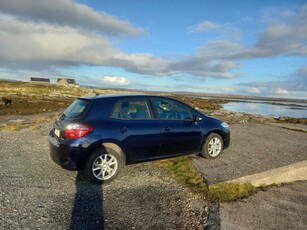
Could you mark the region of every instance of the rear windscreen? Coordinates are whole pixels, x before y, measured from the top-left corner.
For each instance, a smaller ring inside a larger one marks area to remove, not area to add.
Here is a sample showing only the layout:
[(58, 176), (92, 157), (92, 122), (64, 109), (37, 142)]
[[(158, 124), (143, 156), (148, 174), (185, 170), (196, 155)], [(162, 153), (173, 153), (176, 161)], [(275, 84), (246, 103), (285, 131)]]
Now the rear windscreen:
[(68, 118), (74, 118), (84, 116), (84, 115), (88, 109), (91, 103), (91, 101), (82, 99), (76, 99), (64, 112), (65, 116)]

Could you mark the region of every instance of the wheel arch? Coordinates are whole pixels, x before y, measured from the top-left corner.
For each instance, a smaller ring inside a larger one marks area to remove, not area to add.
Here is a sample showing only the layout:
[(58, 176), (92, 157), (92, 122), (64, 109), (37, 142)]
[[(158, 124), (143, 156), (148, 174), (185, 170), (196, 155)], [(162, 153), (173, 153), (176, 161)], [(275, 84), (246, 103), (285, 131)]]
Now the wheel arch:
[(99, 140), (92, 144), (88, 147), (86, 152), (84, 152), (84, 154), (80, 163), (78, 170), (82, 170), (84, 168), (85, 164), (85, 163), (92, 153), (94, 151), (97, 149), (102, 148), (109, 148), (115, 151), (122, 157), (124, 165), (125, 165), (128, 163), (126, 162), (127, 158), (125, 152), (124, 153), (122, 146), (121, 148), (120, 143), (116, 143), (115, 140)]
[(101, 143), (100, 147), (110, 148), (117, 152), (119, 154), (120, 154), (121, 157), (123, 157), (123, 161), (126, 166), (126, 156), (124, 152), (120, 146), (112, 142), (104, 142), (106, 143)]

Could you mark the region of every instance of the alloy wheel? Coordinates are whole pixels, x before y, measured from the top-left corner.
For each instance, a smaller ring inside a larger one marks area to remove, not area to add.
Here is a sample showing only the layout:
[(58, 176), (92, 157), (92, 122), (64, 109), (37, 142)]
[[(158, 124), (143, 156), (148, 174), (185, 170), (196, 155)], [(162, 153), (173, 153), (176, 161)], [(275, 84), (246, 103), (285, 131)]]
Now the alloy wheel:
[(210, 156), (215, 157), (219, 155), (222, 149), (222, 143), (220, 139), (216, 137), (212, 138), (209, 142), (208, 147), (208, 152)]
[(113, 155), (109, 154), (105, 154), (98, 156), (95, 160), (92, 166), (92, 172), (95, 177), (100, 180), (107, 180), (111, 178), (117, 172), (118, 164), (117, 160)]

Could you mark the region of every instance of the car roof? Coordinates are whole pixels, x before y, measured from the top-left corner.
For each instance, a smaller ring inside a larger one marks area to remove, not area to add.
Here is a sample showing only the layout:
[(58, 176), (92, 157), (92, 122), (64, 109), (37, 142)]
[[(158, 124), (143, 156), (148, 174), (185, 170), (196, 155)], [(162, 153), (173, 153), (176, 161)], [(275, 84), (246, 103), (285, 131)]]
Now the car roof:
[(147, 94), (106, 94), (106, 95), (88, 96), (79, 97), (78, 99), (93, 100), (98, 100), (119, 99), (119, 100), (127, 98), (145, 98), (143, 97), (152, 98), (162, 98), (171, 100), (176, 101), (185, 105), (193, 109), (195, 108), (177, 99), (166, 96), (155, 95)]
[(147, 94), (109, 94), (107, 95), (88, 96), (85, 96), (79, 97), (80, 99), (95, 100), (111, 98), (123, 98), (140, 97), (162, 97), (164, 96), (159, 96)]

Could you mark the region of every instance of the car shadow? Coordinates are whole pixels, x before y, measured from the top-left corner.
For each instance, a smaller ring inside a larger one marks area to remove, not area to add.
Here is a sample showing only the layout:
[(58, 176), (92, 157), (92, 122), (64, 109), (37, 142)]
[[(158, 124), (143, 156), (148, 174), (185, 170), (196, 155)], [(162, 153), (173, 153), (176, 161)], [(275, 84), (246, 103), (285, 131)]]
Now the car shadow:
[(74, 201), (74, 205), (72, 210), (70, 226), (69, 230), (82, 229), (104, 229), (103, 206), (103, 196), (102, 185), (98, 185), (91, 182), (86, 179), (82, 174), (82, 172), (78, 172), (76, 179), (76, 191)]

